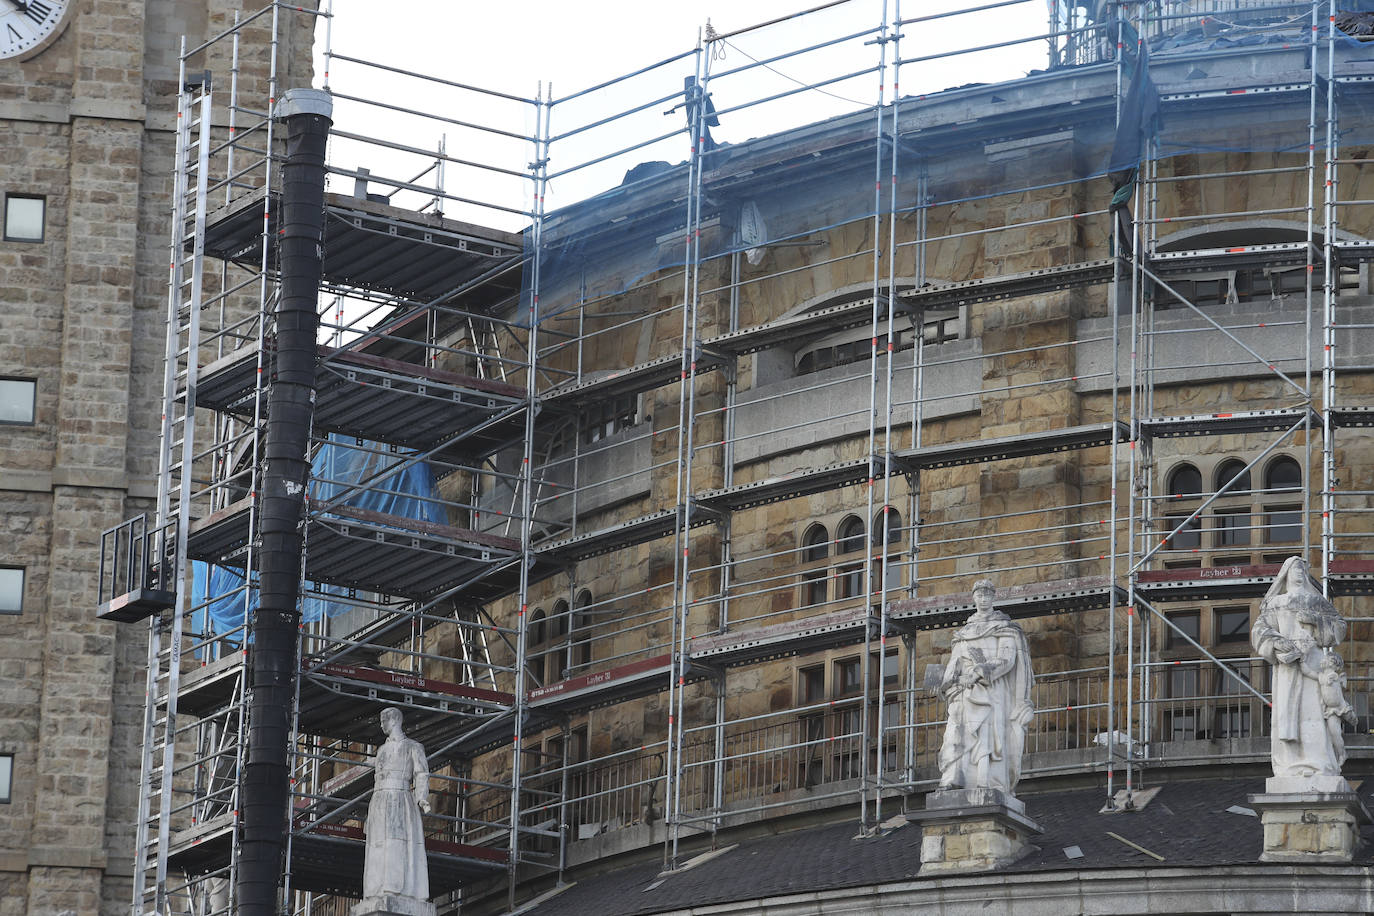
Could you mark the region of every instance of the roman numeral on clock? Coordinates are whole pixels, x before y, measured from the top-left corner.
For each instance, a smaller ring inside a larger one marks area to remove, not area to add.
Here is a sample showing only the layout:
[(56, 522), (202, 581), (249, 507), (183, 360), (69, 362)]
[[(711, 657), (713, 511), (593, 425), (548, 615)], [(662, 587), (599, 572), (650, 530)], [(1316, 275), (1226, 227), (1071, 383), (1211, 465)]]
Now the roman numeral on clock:
[(52, 7), (38, 0), (29, 0), (25, 9), (25, 14), (37, 24), (41, 24), (52, 13)]
[(13, 25), (6, 23), (6, 30), (8, 35), (12, 41), (19, 41), (24, 37), (15, 29)]

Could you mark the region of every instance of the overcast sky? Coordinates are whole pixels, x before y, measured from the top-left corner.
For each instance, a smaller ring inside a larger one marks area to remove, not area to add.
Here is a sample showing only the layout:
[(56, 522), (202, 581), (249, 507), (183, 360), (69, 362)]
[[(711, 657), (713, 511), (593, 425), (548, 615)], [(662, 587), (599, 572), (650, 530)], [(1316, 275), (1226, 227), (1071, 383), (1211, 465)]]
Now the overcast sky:
[[(724, 56), (699, 63), (693, 54), (572, 100), (577, 92), (696, 48), (707, 21), (721, 35), (821, 5), (819, 0), (681, 0), (665, 3), (624, 0), (485, 2), (462, 0), (334, 0), (329, 44), (333, 52), (528, 99), (553, 96), (549, 207), (565, 204), (613, 186), (637, 163), (650, 160), (682, 161), (688, 152), (683, 113), (670, 98), (700, 66), (709, 66), (712, 100), (722, 112), (716, 140), (738, 142), (874, 105), (879, 97), (877, 27), (883, 19), (884, 0), (853, 0), (730, 37), (715, 46)], [(336, 94), (336, 131), (384, 137), (397, 144), (431, 150), (443, 139), (448, 156), (524, 173), (532, 156), (535, 106), (334, 60), (328, 84)], [(1047, 0), (1028, 0), (1018, 5), (903, 27), (902, 61), (1047, 32)], [(968, 83), (1012, 79), (1046, 64), (1046, 43), (1040, 42), (902, 65), (900, 94), (911, 95)], [(531, 207), (530, 181), (491, 170), (449, 163), (443, 180), (446, 193), (495, 206), (477, 208), (449, 201), (444, 212), (511, 229), (523, 224), (518, 211)], [(408, 181), (433, 157), (357, 144), (341, 136), (335, 139), (330, 162)], [(907, 0), (900, 12), (906, 19), (970, 5), (956, 0)], [(425, 113), (423, 117), (350, 101), (350, 94)], [(577, 129), (642, 105), (640, 112), (585, 131)], [(881, 90), (886, 101), (893, 95), (891, 68)], [(420, 200), (398, 193), (396, 203), (417, 207)], [(317, 38), (317, 55), (324, 50), (323, 28)], [(622, 149), (608, 161), (583, 165)], [(804, 50), (841, 37), (829, 47)], [(415, 183), (433, 186), (433, 175)], [(464, 125), (478, 124), (504, 133)]]

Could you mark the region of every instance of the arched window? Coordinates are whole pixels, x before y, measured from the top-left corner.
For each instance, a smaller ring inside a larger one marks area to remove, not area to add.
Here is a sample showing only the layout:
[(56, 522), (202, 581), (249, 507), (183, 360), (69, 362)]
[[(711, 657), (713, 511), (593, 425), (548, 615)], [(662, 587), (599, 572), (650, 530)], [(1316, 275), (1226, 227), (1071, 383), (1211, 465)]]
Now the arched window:
[[(1173, 531), (1183, 525), (1168, 541), (1167, 548), (1171, 550), (1195, 550), (1201, 545), (1200, 520), (1195, 518), (1184, 524), (1189, 512), (1164, 514), (1163, 519), (1167, 531)], [(1167, 498), (1179, 499), (1200, 496), (1202, 489), (1202, 477), (1195, 465), (1184, 463), (1172, 469), (1169, 473), (1166, 486)]]
[[(849, 516), (840, 523), (837, 530), (837, 554), (841, 555), (863, 551), (867, 535), (866, 526), (858, 516)], [(862, 595), (863, 562), (850, 562), (838, 568), (836, 578), (836, 598), (850, 598)]]
[(876, 515), (873, 534), (875, 552), (879, 553), (883, 551), (884, 533), (886, 537), (887, 554), (878, 558), (879, 565), (873, 580), (873, 587), (876, 594), (885, 587), (889, 592), (900, 586), (900, 554), (899, 549), (903, 539), (902, 519), (899, 511), (891, 506), (886, 506)]
[(1167, 486), (1167, 494), (1175, 498), (1181, 498), (1200, 495), (1202, 491), (1202, 477), (1197, 468), (1191, 464), (1185, 463), (1177, 466), (1169, 474)]
[(1300, 465), (1294, 458), (1283, 456), (1272, 461), (1268, 466), (1265, 473), (1265, 486), (1267, 490), (1301, 489), (1302, 484), (1302, 474)]
[(802, 539), (802, 561), (804, 568), (801, 600), (803, 605), (809, 607), (823, 605), (828, 601), (828, 566), (830, 542), (829, 533), (824, 525), (817, 523), (807, 528)]
[(576, 608), (573, 618), (572, 634), (573, 640), (573, 659), (576, 666), (585, 667), (591, 663), (592, 648), (590, 628), (591, 624), (589, 609), (594, 603), (592, 592), (584, 588), (577, 594), (575, 602)]
[(1288, 456), (1281, 456), (1270, 462), (1265, 471), (1265, 483), (1266, 497), (1299, 501), (1272, 504), (1266, 503), (1264, 510), (1266, 542), (1272, 544), (1293, 543), (1302, 540), (1302, 510), (1299, 493), (1302, 487), (1302, 468), (1296, 460)]
[(875, 548), (881, 549), (883, 542), (883, 531), (879, 523), (885, 519), (887, 543), (889, 547), (901, 544), (903, 536), (902, 519), (899, 511), (891, 506), (887, 506), (880, 510), (875, 520), (873, 537)]
[(1227, 495), (1236, 495), (1249, 492), (1251, 488), (1250, 475), (1245, 462), (1237, 459), (1228, 459), (1220, 464), (1215, 475), (1215, 486), (1217, 491), (1221, 491), (1227, 484), (1231, 484), (1230, 488), (1226, 490)]
[(818, 523), (810, 526), (806, 531), (803, 537), (803, 547), (802, 558), (803, 562), (825, 561), (828, 557), (829, 551), (829, 534), (825, 526)]
[(550, 644), (546, 657), (546, 674), (545, 683), (552, 683), (564, 679), (569, 660), (568, 638), (570, 625), (570, 616), (568, 603), (560, 599), (553, 606), (550, 622)]
[(543, 646), (547, 639), (545, 617), (545, 611), (541, 608), (536, 608), (531, 618), (528, 641), (530, 650)]
[(859, 551), (863, 549), (866, 534), (865, 527), (861, 519), (856, 516), (849, 516), (843, 520), (837, 530), (837, 553), (841, 554)]

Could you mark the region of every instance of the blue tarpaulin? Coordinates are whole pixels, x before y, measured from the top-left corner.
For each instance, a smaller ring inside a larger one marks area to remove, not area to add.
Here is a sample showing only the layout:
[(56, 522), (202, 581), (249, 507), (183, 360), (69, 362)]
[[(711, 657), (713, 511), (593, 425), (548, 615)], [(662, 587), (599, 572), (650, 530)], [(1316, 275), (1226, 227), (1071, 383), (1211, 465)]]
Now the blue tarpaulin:
[[(392, 451), (385, 445), (334, 435), (319, 448), (312, 462), (309, 496), (317, 511), (326, 504), (365, 509), (402, 518), (446, 524), (448, 520), (438, 498), (434, 476), (427, 462), (413, 462), (397, 470), (390, 470), (408, 459), (408, 453)], [(196, 632), (210, 632), (206, 618), (217, 634), (243, 627), (248, 612), (256, 607), (256, 589), (244, 589), (245, 577), (242, 570), (193, 561), (192, 604), (197, 607), (211, 597), (210, 603), (195, 613), (193, 623)], [(302, 620), (308, 622), (346, 612), (352, 606), (318, 597), (305, 597), (301, 602)], [(343, 594), (343, 587), (307, 583), (306, 591)]]

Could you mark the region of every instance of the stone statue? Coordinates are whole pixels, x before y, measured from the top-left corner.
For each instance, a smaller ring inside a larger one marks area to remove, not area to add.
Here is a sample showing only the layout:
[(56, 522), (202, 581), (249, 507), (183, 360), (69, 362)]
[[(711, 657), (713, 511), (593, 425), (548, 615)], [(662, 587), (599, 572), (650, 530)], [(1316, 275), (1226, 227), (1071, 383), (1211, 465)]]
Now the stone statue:
[[(353, 912), (396, 912), (396, 898), (410, 898), (428, 907), (429, 885), (421, 812), (429, 812), (428, 787), (429, 777), (424, 750), (420, 744), (404, 736), (400, 709), (389, 707), (381, 712), (381, 726), (388, 739), (378, 749), (374, 762), (375, 782), (365, 823), (366, 851), (363, 878), (363, 902)], [(363, 909), (373, 898), (392, 898), (385, 909)]]
[(1031, 690), (1033, 679), (1027, 642), (1022, 629), (993, 606), (995, 590), (990, 579), (976, 581), (972, 592), (976, 610), (953, 637), (952, 654), (944, 673), (940, 689), (948, 703), (947, 724), (939, 757), (941, 789), (993, 789), (1012, 796), (1019, 779), (1025, 731), (1034, 714)]
[(1354, 720), (1353, 712), (1343, 696), (1343, 666), (1339, 656), (1330, 650), (1344, 637), (1345, 623), (1311, 578), (1305, 561), (1298, 556), (1287, 559), (1263, 600), (1250, 638), (1256, 652), (1273, 666), (1271, 755), (1274, 777), (1305, 781), (1292, 783), (1291, 790), (1317, 789), (1315, 777), (1340, 778), (1340, 768), (1346, 757), (1340, 722)]

